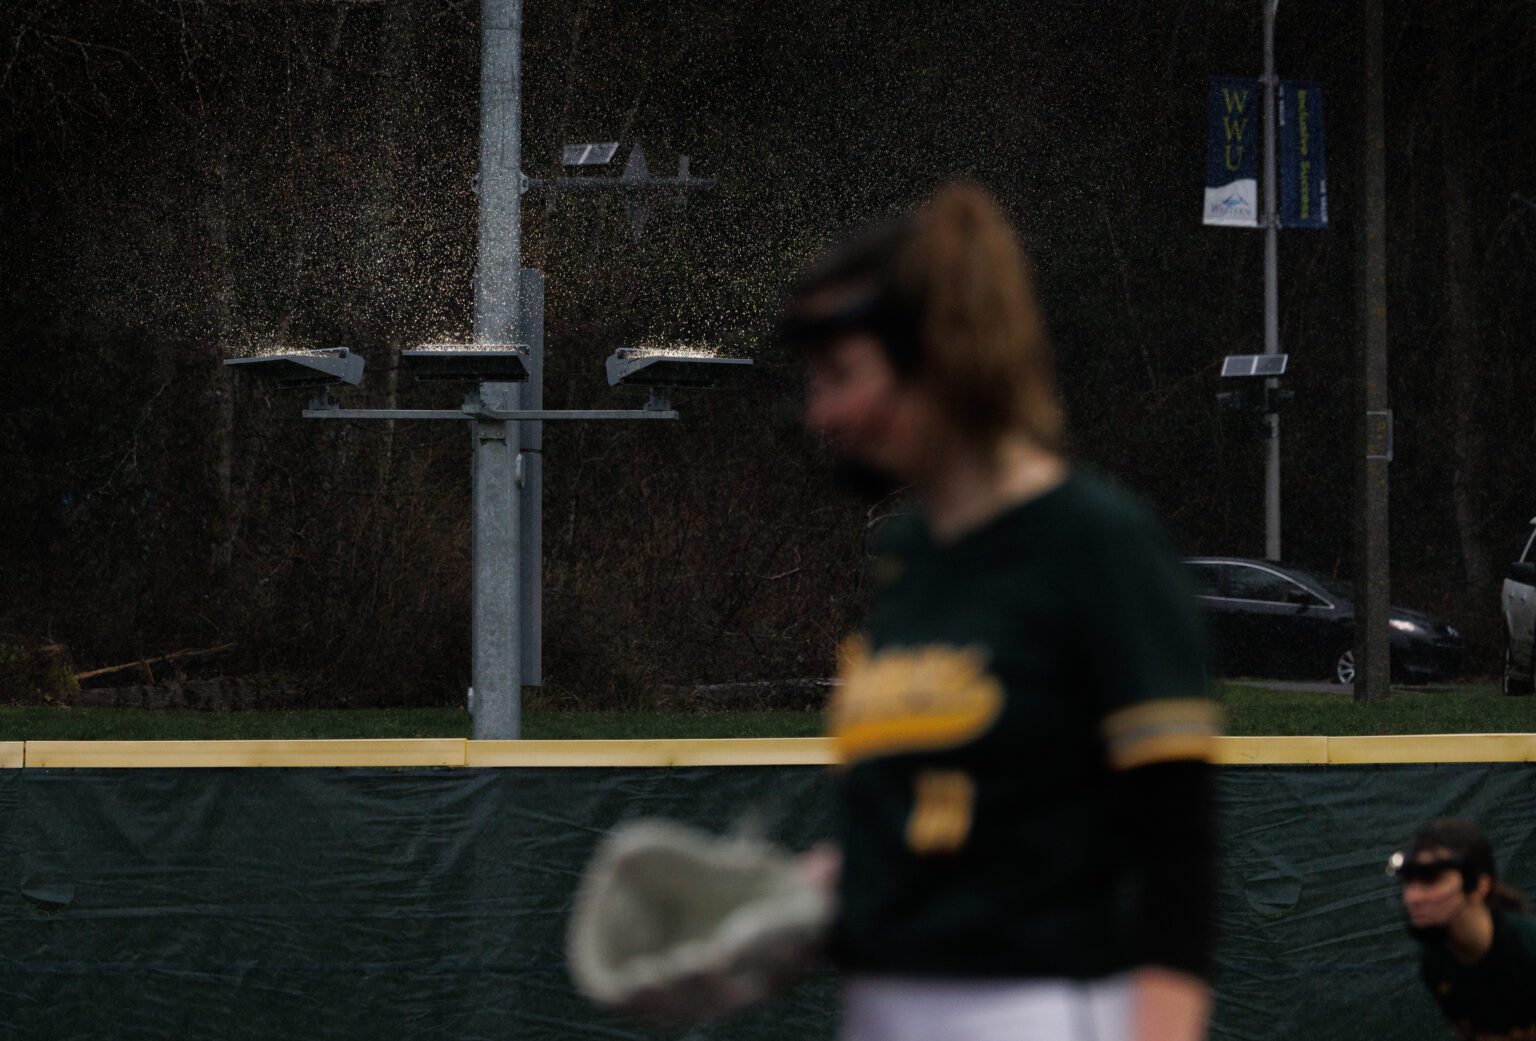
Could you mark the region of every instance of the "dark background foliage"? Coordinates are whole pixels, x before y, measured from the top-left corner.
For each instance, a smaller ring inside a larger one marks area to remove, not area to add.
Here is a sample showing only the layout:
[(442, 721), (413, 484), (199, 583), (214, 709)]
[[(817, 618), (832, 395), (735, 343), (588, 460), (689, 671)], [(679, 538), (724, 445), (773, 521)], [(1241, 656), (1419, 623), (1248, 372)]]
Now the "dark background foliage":
[[(709, 342), (756, 358), (755, 377), (735, 396), (683, 400), (684, 423), (662, 426), (548, 424), (546, 432), (546, 672), (551, 685), (588, 705), (695, 682), (822, 675), (859, 611), (864, 510), (833, 491), (823, 452), (796, 427), (797, 368), (765, 335), (787, 279), (829, 239), (958, 175), (982, 180), (1000, 195), (1036, 255), (1078, 454), (1151, 500), (1189, 551), (1256, 555), (1262, 550), (1262, 447), (1215, 407), (1219, 358), (1261, 347), (1262, 237), (1198, 224), (1208, 77), (1260, 71), (1260, 4), (1207, 0), (1165, 3), (615, 2), (525, 2), (524, 169), (549, 176), (564, 141), (641, 141), (659, 171), (684, 152), (719, 188), (657, 211), (636, 239), (617, 197), (524, 197), (524, 262), (548, 275), (548, 408), (608, 402), (600, 359), (645, 336)], [(217, 669), (286, 676), (316, 705), (456, 702), (468, 664), (468, 438), (448, 424), (306, 424), (297, 398), (228, 377), (221, 358), (263, 346), (349, 346), (367, 355), (369, 377), (355, 404), (456, 406), (456, 396), (396, 379), (399, 349), (470, 329), (477, 152), (478, 4), (465, 0), (6, 0), (0, 6), (0, 445), (0, 642), (63, 645), (78, 669), (235, 641)], [(1392, 5), (1388, 16), (1389, 312), (1397, 451), (1392, 487), (1393, 601), (1444, 613), (1468, 630), (1483, 668), (1501, 649), (1497, 580), (1532, 500), (1535, 211), (1511, 196), (1536, 197), (1536, 126), (1530, 122), (1536, 6), (1530, 3)], [(1331, 230), (1281, 235), (1281, 334), (1299, 394), (1284, 420), (1285, 557), (1333, 574), (1351, 565), (1361, 44), (1352, 5), (1281, 6), (1278, 68), (1326, 85)]]

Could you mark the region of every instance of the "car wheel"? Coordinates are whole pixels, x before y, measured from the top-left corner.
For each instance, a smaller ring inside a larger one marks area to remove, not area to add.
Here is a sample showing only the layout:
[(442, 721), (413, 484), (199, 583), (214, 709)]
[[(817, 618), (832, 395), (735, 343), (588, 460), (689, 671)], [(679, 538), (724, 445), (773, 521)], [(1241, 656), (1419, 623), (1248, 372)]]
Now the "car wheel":
[(1510, 648), (1506, 646), (1503, 675), (1503, 693), (1507, 696), (1530, 696), (1533, 691), (1533, 682), (1531, 678), (1522, 678), (1515, 676), (1512, 656)]
[(1336, 658), (1333, 667), (1333, 682), (1348, 686), (1353, 685), (1355, 678), (1355, 662), (1352, 648), (1346, 648)]

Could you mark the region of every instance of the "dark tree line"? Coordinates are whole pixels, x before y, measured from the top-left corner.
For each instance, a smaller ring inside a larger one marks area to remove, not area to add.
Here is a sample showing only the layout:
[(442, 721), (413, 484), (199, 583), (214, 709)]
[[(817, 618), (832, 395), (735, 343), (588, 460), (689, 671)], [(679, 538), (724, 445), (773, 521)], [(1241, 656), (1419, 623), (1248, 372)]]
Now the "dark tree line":
[[(684, 153), (720, 187), (656, 211), (637, 239), (617, 197), (524, 197), (524, 260), (549, 276), (547, 406), (593, 406), (609, 400), (599, 361), (616, 346), (654, 337), (716, 344), (756, 358), (755, 377), (736, 395), (680, 401), (686, 422), (665, 428), (551, 424), (546, 433), (546, 664), (551, 687), (587, 704), (696, 682), (822, 675), (859, 610), (864, 510), (832, 489), (824, 451), (798, 432), (796, 365), (767, 336), (785, 281), (831, 237), (961, 174), (991, 185), (1020, 222), (1041, 272), (1077, 454), (1150, 498), (1191, 551), (1257, 554), (1262, 546), (1262, 447), (1214, 405), (1221, 356), (1260, 348), (1262, 296), (1259, 235), (1198, 225), (1207, 78), (1259, 71), (1257, 3), (934, 4), (524, 2), (524, 168), (547, 176), (566, 140), (641, 141), (657, 169)], [(400, 349), (469, 330), (474, 249), (479, 4), (466, 0), (10, 0), (0, 5), (0, 478), (0, 698), (31, 697), (51, 683), (36, 662), (87, 670), (187, 647), (238, 646), (202, 667), (283, 678), (317, 705), (457, 701), (468, 678), (468, 440), (456, 426), (305, 423), (300, 399), (228, 377), (222, 357), (268, 346), (348, 346), (368, 356), (368, 381), (351, 400), (376, 406), (453, 407), (457, 394), (397, 378)], [(1393, 469), (1393, 600), (1447, 614), (1468, 629), (1483, 665), (1500, 649), (1497, 584), (1517, 531), (1530, 514), (1536, 411), (1533, 317), (1536, 200), (1535, 4), (1411, 4), (1388, 10), (1389, 314), (1398, 457)], [(1360, 55), (1353, 5), (1279, 12), (1279, 70), (1326, 86), (1331, 230), (1281, 235), (1281, 323), (1298, 397), (1283, 422), (1286, 557), (1337, 574), (1351, 561), (1356, 179)]]

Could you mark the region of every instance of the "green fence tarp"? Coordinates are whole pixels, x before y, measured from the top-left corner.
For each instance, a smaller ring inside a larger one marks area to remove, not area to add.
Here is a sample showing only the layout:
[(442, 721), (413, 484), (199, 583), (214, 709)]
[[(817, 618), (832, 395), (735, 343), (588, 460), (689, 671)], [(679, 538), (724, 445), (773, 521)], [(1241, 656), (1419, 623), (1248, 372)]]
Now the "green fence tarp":
[[(0, 1038), (94, 1041), (156, 1039), (356, 1039), (364, 1041), (622, 1040), (660, 1036), (595, 1012), (572, 992), (563, 969), (563, 931), (576, 876), (602, 831), (631, 816), (669, 815), (721, 831), (753, 816), (775, 837), (801, 848), (830, 834), (831, 778), (819, 767), (533, 769), (35, 769), (0, 771)], [(1218, 886), (1217, 1039), (1386, 1040), (1448, 1037), (1417, 979), (1413, 944), (1402, 931), (1384, 858), (1427, 816), (1450, 813), (1483, 820), (1512, 882), (1536, 883), (1536, 771), (1522, 763), (1382, 766), (1246, 766), (1220, 769), (1223, 859)], [(692, 1041), (815, 1041), (836, 1036), (836, 980), (822, 972), (791, 995), (744, 1017), (683, 1034)]]

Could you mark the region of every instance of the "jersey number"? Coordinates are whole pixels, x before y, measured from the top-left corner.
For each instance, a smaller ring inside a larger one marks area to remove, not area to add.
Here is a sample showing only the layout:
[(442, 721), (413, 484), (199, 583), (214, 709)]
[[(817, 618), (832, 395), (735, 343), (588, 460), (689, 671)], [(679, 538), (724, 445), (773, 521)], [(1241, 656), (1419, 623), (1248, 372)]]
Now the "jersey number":
[(931, 770), (920, 771), (915, 780), (915, 795), (913, 809), (907, 823), (906, 837), (909, 848), (920, 854), (943, 854), (956, 852), (963, 846), (971, 827), (976, 785), (964, 771)]

